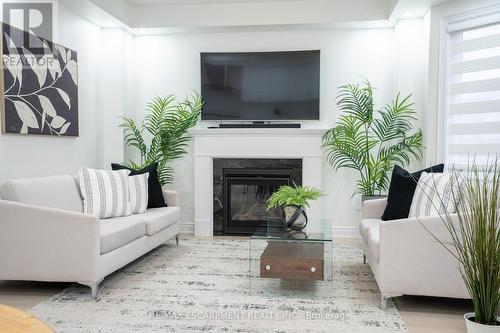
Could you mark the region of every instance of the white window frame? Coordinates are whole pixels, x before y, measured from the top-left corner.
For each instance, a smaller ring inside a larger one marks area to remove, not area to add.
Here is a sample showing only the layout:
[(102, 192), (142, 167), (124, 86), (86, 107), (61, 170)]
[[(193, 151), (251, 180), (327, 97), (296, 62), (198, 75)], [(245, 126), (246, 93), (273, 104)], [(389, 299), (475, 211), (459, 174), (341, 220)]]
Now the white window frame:
[(448, 78), (449, 70), (447, 62), (450, 50), (449, 39), (449, 34), (458, 31), (495, 23), (500, 22), (500, 5), (493, 5), (444, 17), (440, 19), (439, 34), (438, 85), (438, 95), (436, 137), (436, 153), (438, 160), (446, 163), (447, 153), (448, 121), (448, 104), (447, 100), (448, 92)]

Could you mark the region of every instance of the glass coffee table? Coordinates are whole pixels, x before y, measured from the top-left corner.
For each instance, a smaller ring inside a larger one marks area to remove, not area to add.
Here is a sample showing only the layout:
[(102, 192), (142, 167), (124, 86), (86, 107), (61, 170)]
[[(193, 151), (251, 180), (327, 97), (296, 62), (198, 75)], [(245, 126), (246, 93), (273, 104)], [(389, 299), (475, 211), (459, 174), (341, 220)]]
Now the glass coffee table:
[(333, 245), (330, 220), (326, 219), (310, 219), (305, 229), (301, 231), (287, 230), (281, 220), (269, 219), (250, 237), (248, 258), (249, 272), (249, 292), (253, 294), (278, 294), (282, 296), (315, 297), (326, 297), (331, 296), (333, 276)]

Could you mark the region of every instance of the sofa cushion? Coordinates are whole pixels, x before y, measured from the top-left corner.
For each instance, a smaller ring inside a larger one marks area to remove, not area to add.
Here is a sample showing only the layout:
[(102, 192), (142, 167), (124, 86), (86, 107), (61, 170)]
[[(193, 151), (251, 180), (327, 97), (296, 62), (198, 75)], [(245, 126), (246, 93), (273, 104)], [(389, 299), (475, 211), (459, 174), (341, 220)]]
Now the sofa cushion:
[[(457, 188), (460, 186), (459, 181), (454, 175), (455, 173), (435, 174), (423, 172), (419, 180), (418, 185), (414, 194), (409, 214), (409, 217), (436, 216), (443, 216), (448, 213), (448, 214), (455, 213), (455, 201), (452, 194), (453, 188)], [(455, 199), (459, 199), (456, 195)]]
[(162, 208), (156, 208), (148, 209), (146, 213), (138, 215), (145, 220), (146, 224), (146, 235), (152, 235), (158, 232), (171, 225), (180, 219), (180, 211), (179, 207), (164, 207)]
[(129, 201), (132, 214), (141, 214), (146, 212), (148, 203), (148, 181), (149, 173), (140, 174), (128, 177), (129, 183)]
[(141, 215), (131, 215), (133, 216), (120, 217), (108, 219), (100, 219), (100, 253), (103, 254), (109, 252), (125, 245), (145, 235), (146, 231), (146, 224)]
[(129, 199), (129, 183), (128, 176), (131, 171), (125, 170), (114, 171), (93, 169), (80, 167), (79, 172), (79, 182), (81, 194), (83, 199), (84, 213), (92, 215), (101, 219), (115, 217), (126, 216), (131, 215)]
[(73, 177), (68, 175), (60, 175), (58, 176), (44, 177), (18, 179), (7, 181), (0, 189), (0, 197), (5, 200), (14, 201), (26, 204), (55, 208), (77, 212), (83, 212), (83, 203), (80, 193)]
[(410, 173), (397, 165), (394, 166), (389, 187), (387, 202), (387, 205), (381, 219), (384, 220), (392, 220), (396, 219), (407, 218), (409, 215), (410, 208), (415, 190), (419, 179), (423, 172), (442, 173), (444, 168), (444, 164), (439, 164), (410, 174)]
[(162, 187), (159, 181), (158, 172), (158, 163), (154, 163), (140, 170), (135, 170), (127, 166), (113, 163), (112, 162), (111, 166), (113, 170), (120, 170), (125, 169), (131, 171), (130, 176), (132, 176), (145, 173), (149, 173), (148, 182), (148, 208), (152, 208), (167, 207), (165, 200), (163, 196)]

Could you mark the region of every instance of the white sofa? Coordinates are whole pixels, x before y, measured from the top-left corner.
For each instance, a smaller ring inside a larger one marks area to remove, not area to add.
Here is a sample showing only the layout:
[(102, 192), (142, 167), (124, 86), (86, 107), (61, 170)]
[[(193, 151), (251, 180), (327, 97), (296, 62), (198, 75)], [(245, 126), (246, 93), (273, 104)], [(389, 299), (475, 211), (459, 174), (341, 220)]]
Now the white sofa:
[(106, 276), (167, 241), (175, 237), (178, 243), (180, 211), (177, 192), (163, 190), (168, 207), (148, 209), (146, 213), (102, 220), (83, 213), (83, 203), (76, 180), (72, 175), (11, 180), (0, 186), (0, 280), (20, 280), (77, 282), (91, 287), (92, 295), (96, 298), (98, 285)]
[(419, 219), (411, 218), (387, 221), (380, 220), (387, 203), (386, 199), (364, 200), (360, 232), (363, 242), (365, 258), (373, 273), (381, 293), (381, 308), (386, 307), (387, 298), (404, 295), (416, 295), (458, 298), (470, 298), (465, 285), (460, 275), (458, 261), (440, 244), (433, 237), (424, 227), (423, 225), (441, 241), (451, 241), (448, 231), (440, 217), (424, 217)]

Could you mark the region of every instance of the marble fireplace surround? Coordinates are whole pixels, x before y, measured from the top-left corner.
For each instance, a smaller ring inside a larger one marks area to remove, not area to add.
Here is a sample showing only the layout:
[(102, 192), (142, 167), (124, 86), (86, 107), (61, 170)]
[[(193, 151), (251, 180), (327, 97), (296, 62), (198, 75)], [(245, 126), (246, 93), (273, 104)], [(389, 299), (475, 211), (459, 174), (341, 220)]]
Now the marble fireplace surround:
[[(322, 188), (321, 174), (322, 176), (321, 163), (322, 156), (321, 149), (321, 137), (325, 130), (320, 129), (208, 129), (197, 128), (190, 131), (193, 138), (194, 154), (194, 234), (198, 237), (213, 237), (213, 158), (270, 159), (302, 159), (302, 184)], [(307, 215), (311, 218), (321, 218), (321, 200), (320, 201), (312, 203)]]

